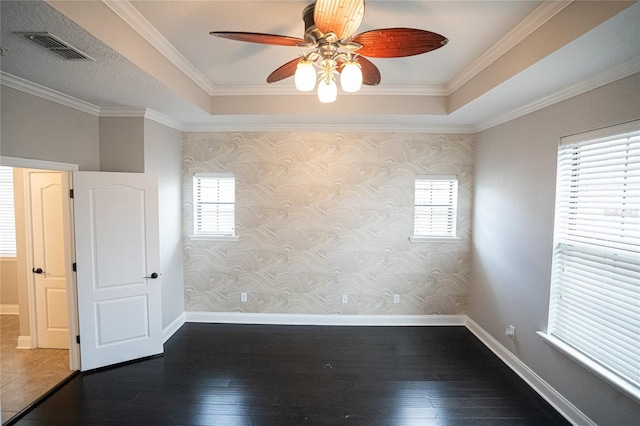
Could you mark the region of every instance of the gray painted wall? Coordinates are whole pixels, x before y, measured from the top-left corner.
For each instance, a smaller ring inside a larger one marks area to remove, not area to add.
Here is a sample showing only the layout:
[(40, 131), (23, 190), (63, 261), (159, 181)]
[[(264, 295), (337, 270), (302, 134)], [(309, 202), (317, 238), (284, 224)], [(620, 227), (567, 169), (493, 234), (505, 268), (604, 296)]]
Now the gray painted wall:
[[(187, 311), (299, 314), (404, 315), (465, 314), (468, 279), (474, 148), (472, 134), (328, 133), (239, 132), (235, 133), (184, 133), (184, 222), (185, 294)], [(458, 229), (460, 241), (448, 243), (413, 243), (408, 240), (413, 233), (415, 177), (420, 174), (457, 174), (459, 179)], [(193, 233), (192, 177), (194, 172), (235, 173), (237, 242), (192, 241), (187, 236)], [(249, 294), (246, 304), (240, 301), (240, 292)], [(400, 304), (393, 304), (393, 294), (400, 294)], [(346, 293), (349, 303), (343, 304), (341, 299)]]
[(0, 154), (4, 156), (78, 164), (80, 170), (93, 171), (100, 170), (99, 135), (99, 126), (98, 117), (1, 85), (0, 102)]
[(145, 173), (158, 175), (159, 201), (160, 245), (160, 262), (162, 269), (162, 296), (163, 328), (167, 326), (184, 312), (184, 293), (182, 239), (182, 133), (153, 121), (144, 119), (144, 167)]
[(125, 118), (121, 117), (101, 117), (100, 122), (100, 149), (101, 171), (118, 172), (142, 172), (156, 175), (158, 179), (160, 258), (161, 272), (163, 329), (184, 312), (184, 299), (181, 221), (182, 221), (181, 189), (182, 175), (182, 133), (151, 120), (140, 117)]
[[(475, 190), (468, 315), (484, 329), (590, 418), (600, 425), (636, 425), (640, 416), (640, 405), (547, 345), (536, 335), (536, 331), (546, 331), (551, 268), (557, 147), (561, 137), (640, 118), (640, 73), (496, 127), (483, 131), (476, 135)], [(510, 324), (515, 325), (517, 338), (513, 342), (504, 336), (504, 327)]]
[(141, 173), (145, 171), (144, 118), (140, 117), (125, 118), (117, 117), (102, 117), (99, 119), (100, 153), (100, 171), (109, 172), (134, 172)]
[[(81, 171), (146, 172), (159, 175), (159, 190), (161, 230), (161, 260), (163, 267), (163, 327), (167, 326), (183, 312), (182, 246), (181, 237), (181, 132), (143, 118), (99, 118), (5, 86), (1, 86), (1, 137), (0, 154), (4, 156), (78, 164)], [(28, 335), (28, 321), (21, 321), (21, 334)]]
[(2, 258), (0, 261), (0, 305), (18, 305), (19, 301), (18, 293), (17, 270), (17, 262), (15, 258)]

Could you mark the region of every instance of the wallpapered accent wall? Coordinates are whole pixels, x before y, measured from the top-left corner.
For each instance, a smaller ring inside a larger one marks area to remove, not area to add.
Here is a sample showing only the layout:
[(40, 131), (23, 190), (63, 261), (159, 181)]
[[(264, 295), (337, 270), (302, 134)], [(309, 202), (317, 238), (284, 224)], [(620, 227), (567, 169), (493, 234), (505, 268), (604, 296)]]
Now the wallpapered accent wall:
[[(243, 133), (183, 133), (183, 173), (185, 306), (187, 311), (306, 314), (461, 314), (465, 312), (469, 278), (470, 236), (474, 153), (473, 134), (319, 133), (247, 132)], [(459, 179), (458, 242), (409, 242), (413, 229), (414, 180), (418, 174), (457, 174)], [(236, 230), (239, 240), (220, 242), (191, 240), (188, 236), (193, 233), (192, 176), (197, 172), (232, 172), (236, 178)], [(248, 302), (241, 302), (241, 291), (248, 294)], [(393, 304), (393, 294), (400, 294), (400, 303)], [(341, 303), (343, 294), (348, 294), (348, 304)]]

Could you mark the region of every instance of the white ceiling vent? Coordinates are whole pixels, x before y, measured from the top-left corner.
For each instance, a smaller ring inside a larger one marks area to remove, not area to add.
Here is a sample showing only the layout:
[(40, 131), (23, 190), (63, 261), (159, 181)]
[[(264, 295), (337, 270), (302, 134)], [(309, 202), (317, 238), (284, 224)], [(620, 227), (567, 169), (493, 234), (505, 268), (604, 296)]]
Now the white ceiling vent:
[(17, 32), (15, 33), (21, 35), (29, 40), (64, 58), (66, 60), (89, 60), (94, 61), (94, 59), (51, 34), (47, 32)]

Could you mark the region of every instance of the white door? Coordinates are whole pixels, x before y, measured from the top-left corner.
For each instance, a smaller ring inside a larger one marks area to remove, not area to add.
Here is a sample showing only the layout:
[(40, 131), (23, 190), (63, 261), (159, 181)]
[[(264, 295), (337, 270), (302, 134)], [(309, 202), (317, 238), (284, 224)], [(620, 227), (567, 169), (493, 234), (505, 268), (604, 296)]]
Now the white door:
[(131, 173), (73, 172), (79, 326), (80, 334), (81, 367), (83, 371), (157, 354), (163, 352), (161, 308), (161, 291), (159, 259), (157, 182), (155, 176)]
[(68, 349), (69, 334), (68, 329), (67, 303), (63, 222), (62, 191), (61, 172), (27, 171), (29, 177), (31, 210), (31, 228), (33, 243), (33, 268), (35, 289), (36, 311), (37, 346), (41, 348), (49, 348)]

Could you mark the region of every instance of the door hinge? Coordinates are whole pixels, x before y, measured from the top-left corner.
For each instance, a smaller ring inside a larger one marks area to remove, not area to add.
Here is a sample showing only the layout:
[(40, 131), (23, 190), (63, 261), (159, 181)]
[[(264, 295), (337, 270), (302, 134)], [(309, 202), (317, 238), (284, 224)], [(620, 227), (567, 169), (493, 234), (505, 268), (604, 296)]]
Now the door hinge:
[(79, 344), (80, 344), (80, 337), (78, 334), (76, 337), (76, 343)]
[(72, 270), (75, 272), (77, 272), (77, 267), (76, 263), (73, 263), (72, 266)]
[(69, 190), (69, 195), (72, 200), (74, 197), (74, 190), (72, 189)]

